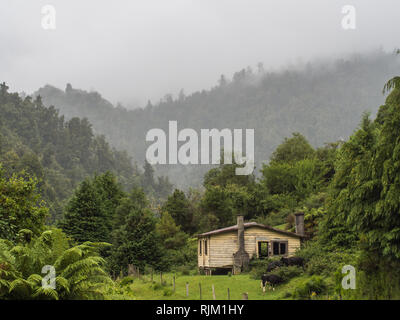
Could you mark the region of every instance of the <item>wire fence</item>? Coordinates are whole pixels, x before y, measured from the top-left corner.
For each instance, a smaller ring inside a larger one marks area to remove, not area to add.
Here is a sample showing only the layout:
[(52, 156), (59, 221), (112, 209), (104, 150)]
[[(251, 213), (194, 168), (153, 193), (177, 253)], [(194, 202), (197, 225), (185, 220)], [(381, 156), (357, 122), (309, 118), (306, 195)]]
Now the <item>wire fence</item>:
[[(205, 286), (199, 281), (197, 288), (188, 282), (185, 283), (183, 288), (178, 288), (176, 280), (177, 276), (171, 273), (165, 274), (163, 272), (157, 271), (151, 268), (148, 268), (144, 270), (140, 270), (140, 268), (129, 263), (127, 270), (128, 276), (136, 278), (146, 283), (147, 282), (156, 284), (157, 283), (163, 286), (171, 285), (173, 293), (183, 290), (186, 298), (194, 298), (202, 300), (209, 286)], [(213, 301), (218, 299), (224, 299), (231, 300), (231, 291), (229, 287), (226, 290), (224, 296), (217, 297), (216, 291), (216, 287), (213, 283), (210, 288)], [(248, 300), (248, 293), (242, 293), (242, 300)], [(116, 279), (117, 280), (123, 278), (122, 270), (120, 274)], [(221, 290), (219, 290), (219, 294), (221, 295)]]

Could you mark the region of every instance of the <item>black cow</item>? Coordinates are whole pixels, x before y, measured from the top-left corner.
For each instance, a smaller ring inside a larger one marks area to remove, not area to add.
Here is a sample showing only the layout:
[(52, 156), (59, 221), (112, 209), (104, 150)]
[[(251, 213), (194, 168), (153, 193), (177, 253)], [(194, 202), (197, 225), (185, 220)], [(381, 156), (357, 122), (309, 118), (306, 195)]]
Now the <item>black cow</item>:
[(265, 288), (266, 284), (269, 284), (269, 288), (270, 290), (272, 286), (273, 291), (274, 289), (275, 291), (275, 285), (277, 285), (283, 282), (283, 280), (280, 276), (272, 274), (263, 274), (261, 278), (261, 281), (263, 292), (265, 292)]
[(285, 258), (287, 257), (283, 257), (282, 256), (281, 261), (285, 266), (299, 266), (304, 267), (304, 259), (300, 257), (291, 257)]
[(283, 262), (278, 260), (279, 261), (274, 261), (268, 264), (267, 268), (267, 272), (271, 272), (273, 270), (278, 267), (280, 267), (284, 265)]

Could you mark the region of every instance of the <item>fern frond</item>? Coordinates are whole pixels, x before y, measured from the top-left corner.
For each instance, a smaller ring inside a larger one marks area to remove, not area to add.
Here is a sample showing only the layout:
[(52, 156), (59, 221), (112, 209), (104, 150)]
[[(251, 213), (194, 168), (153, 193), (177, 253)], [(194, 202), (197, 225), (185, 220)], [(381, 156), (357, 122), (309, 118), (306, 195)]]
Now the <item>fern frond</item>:
[(11, 282), (10, 286), (9, 287), (9, 293), (19, 298), (25, 299), (29, 299), (31, 296), (32, 288), (31, 284), (27, 281), (23, 279), (19, 278)]
[(56, 284), (56, 289), (58, 292), (62, 292), (66, 294), (69, 294), (70, 292), (70, 284), (68, 280), (60, 276), (59, 276), (55, 278)]
[(51, 288), (47, 287), (38, 287), (32, 296), (34, 298), (42, 300), (58, 300), (59, 298), (57, 291)]
[(69, 265), (61, 272), (61, 276), (67, 278), (67, 279), (73, 276), (77, 276), (80, 274), (91, 274), (91, 272), (95, 269), (99, 268), (100, 264), (104, 262), (104, 259), (100, 257), (89, 257), (76, 262)]
[(81, 259), (83, 255), (83, 251), (79, 248), (78, 247), (74, 247), (67, 250), (58, 258), (54, 264), (54, 266), (56, 270), (63, 270), (70, 264), (80, 260)]
[(34, 274), (30, 275), (27, 279), (27, 283), (28, 281), (31, 285), (33, 287), (37, 285), (41, 285), (42, 280), (42, 276), (37, 274)]
[(0, 290), (3, 289), (7, 288), (5, 289), (9, 290), (10, 284), (11, 282), (4, 279), (1, 279), (0, 277)]

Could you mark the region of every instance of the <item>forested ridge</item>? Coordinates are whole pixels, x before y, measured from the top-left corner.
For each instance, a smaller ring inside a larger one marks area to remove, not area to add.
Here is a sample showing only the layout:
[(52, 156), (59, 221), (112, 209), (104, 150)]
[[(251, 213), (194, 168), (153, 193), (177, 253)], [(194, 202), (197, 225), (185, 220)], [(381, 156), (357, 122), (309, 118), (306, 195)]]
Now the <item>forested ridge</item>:
[[(28, 96), (23, 99), (16, 93), (9, 93), (7, 85), (3, 83), (0, 87), (0, 158), (3, 174), (8, 177), (17, 172), (24, 171), (38, 179), (38, 187), (51, 212), (50, 218), (53, 222), (61, 217), (63, 204), (72, 194), (73, 189), (84, 179), (95, 174), (99, 174), (111, 171), (126, 190), (130, 189), (134, 186), (145, 186), (151, 188), (151, 183), (156, 184), (152, 179), (152, 170), (148, 167), (150, 176), (146, 178), (142, 169), (135, 164), (125, 151), (119, 151), (109, 145), (104, 136), (94, 134), (92, 126), (88, 120), (75, 117), (68, 120), (61, 116), (56, 108), (44, 106), (40, 97), (32, 98)], [(161, 187), (165, 186), (165, 190), (160, 190), (160, 196), (166, 197), (171, 187), (167, 181), (162, 180)]]
[[(161, 128), (168, 132), (168, 120), (178, 120), (178, 129), (191, 128), (196, 130), (218, 128), (255, 128), (255, 155), (256, 165), (259, 170), (263, 162), (267, 161), (275, 148), (293, 132), (301, 132), (310, 142), (312, 146), (317, 147), (329, 142), (347, 138), (356, 126), (363, 112), (370, 111), (374, 115), (385, 99), (381, 94), (381, 84), (393, 76), (398, 64), (398, 57), (379, 51), (374, 53), (356, 55), (333, 61), (310, 63), (298, 68), (290, 67), (275, 72), (264, 70), (261, 63), (253, 70), (249, 67), (235, 73), (231, 80), (222, 75), (216, 86), (208, 90), (204, 90), (185, 95), (183, 91), (176, 97), (168, 94), (157, 103), (149, 102), (145, 108), (128, 110), (120, 105), (115, 107), (96, 92), (88, 92), (74, 88), (69, 84), (64, 91), (48, 85), (38, 90), (35, 94), (41, 96), (45, 105), (55, 105), (66, 118), (76, 117), (87, 117), (92, 124), (95, 132), (104, 134), (112, 145), (127, 152), (138, 163), (143, 163), (147, 146), (145, 139), (146, 133), (153, 128)], [(201, 185), (202, 176), (212, 167), (208, 166), (156, 165), (156, 174), (167, 175), (175, 185), (185, 189)]]

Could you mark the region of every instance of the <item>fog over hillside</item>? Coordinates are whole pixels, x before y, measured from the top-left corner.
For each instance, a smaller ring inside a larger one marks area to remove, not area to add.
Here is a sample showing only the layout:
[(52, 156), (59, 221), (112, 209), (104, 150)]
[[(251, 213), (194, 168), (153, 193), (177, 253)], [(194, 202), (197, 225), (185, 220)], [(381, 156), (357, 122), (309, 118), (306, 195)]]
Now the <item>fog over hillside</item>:
[[(395, 75), (399, 68), (399, 58), (391, 53), (377, 52), (349, 56), (334, 60), (325, 60), (286, 68), (278, 72), (266, 71), (260, 63), (255, 69), (247, 68), (239, 71), (230, 79), (222, 75), (215, 86), (209, 90), (202, 90), (186, 96), (183, 92), (177, 97), (167, 96), (155, 105), (150, 103), (143, 109), (128, 110), (121, 106), (114, 106), (97, 92), (75, 88), (73, 83), (61, 89), (48, 85), (38, 90), (35, 94), (42, 97), (45, 105), (54, 105), (66, 117), (87, 117), (97, 133), (104, 134), (113, 146), (119, 149), (127, 150), (131, 157), (140, 165), (144, 162), (146, 149), (152, 143), (146, 143), (145, 138), (147, 132), (153, 128), (161, 128), (168, 132), (168, 120), (178, 121), (178, 130), (185, 128), (192, 128), (199, 132), (200, 129), (247, 128), (255, 128), (255, 151), (256, 173), (263, 163), (267, 162), (271, 153), (282, 140), (295, 132), (300, 132), (315, 146), (321, 146), (325, 143), (347, 138), (357, 127), (364, 112), (375, 113), (384, 100), (382, 89), (386, 80)], [(157, 174), (168, 175), (174, 184), (183, 188), (200, 185), (203, 174), (211, 167), (207, 165), (156, 165)]]
[[(389, 52), (398, 45), (398, 33), (400, 22), (398, 18), (399, 2), (395, 0), (354, 0), (349, 3), (338, 0), (321, 1), (317, 0), (261, 0), (192, 0), (148, 0), (144, 1), (106, 0), (65, 1), (55, 0), (48, 3), (44, 1), (4, 0), (0, 4), (0, 37), (2, 41), (0, 53), (2, 79), (8, 83), (12, 91), (32, 92), (47, 83), (63, 88), (68, 81), (78, 88), (98, 91), (115, 105), (119, 100), (127, 107), (132, 108), (145, 105), (148, 99), (156, 102), (167, 93), (177, 95), (182, 88), (188, 94), (198, 90), (209, 89), (221, 72), (230, 78), (241, 67), (254, 66), (261, 60), (268, 70), (321, 58), (331, 58), (381, 47)], [(44, 5), (53, 5), (56, 13), (56, 25), (54, 30), (43, 30), (41, 23), (43, 16), (40, 11)], [(344, 29), (341, 23), (345, 15), (342, 9), (346, 5), (354, 6), (356, 14), (356, 28), (349, 30)]]

